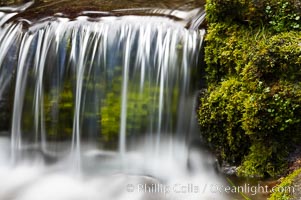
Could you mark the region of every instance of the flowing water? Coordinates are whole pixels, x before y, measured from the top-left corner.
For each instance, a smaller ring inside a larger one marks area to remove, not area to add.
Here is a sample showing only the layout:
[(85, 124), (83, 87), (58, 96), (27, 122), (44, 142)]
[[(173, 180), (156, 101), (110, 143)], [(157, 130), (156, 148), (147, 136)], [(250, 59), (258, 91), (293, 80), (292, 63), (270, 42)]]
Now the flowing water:
[[(1, 112), (5, 113), (1, 127), (0, 176), (0, 200), (41, 200), (106, 199), (110, 200), (161, 199), (226, 199), (224, 195), (213, 189), (218, 184), (224, 184), (215, 171), (215, 159), (191, 144), (199, 139), (196, 115), (198, 80), (202, 66), (200, 57), (205, 31), (197, 29), (204, 19), (204, 13), (201, 8), (172, 10), (168, 7), (149, 4), (143, 8), (144, 15), (138, 14), (139, 10), (135, 4), (131, 8), (123, 9), (118, 7), (113, 10), (80, 11), (75, 9), (78, 16), (49, 15), (48, 5), (59, 4), (55, 9), (72, 1), (31, 1), (17, 6), (0, 8), (0, 99), (4, 106), (0, 106)], [(46, 8), (45, 13), (33, 11)], [(91, 0), (87, 6), (95, 6)], [(127, 14), (134, 9), (136, 14)], [(106, 5), (113, 5), (110, 0)]]

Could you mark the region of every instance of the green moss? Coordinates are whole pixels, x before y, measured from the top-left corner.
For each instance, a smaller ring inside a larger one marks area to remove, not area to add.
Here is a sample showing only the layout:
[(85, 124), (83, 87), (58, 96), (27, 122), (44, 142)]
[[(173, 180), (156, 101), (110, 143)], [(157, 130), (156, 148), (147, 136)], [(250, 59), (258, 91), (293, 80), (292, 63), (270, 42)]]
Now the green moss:
[(300, 140), (299, 131), (301, 127), (300, 121), (301, 111), (301, 89), (299, 85), (281, 81), (272, 85), (272, 87), (265, 87), (258, 85), (258, 87), (244, 103), (244, 111), (242, 119), (242, 127), (247, 135), (251, 138), (252, 144), (249, 154), (244, 159), (241, 167), (239, 171), (240, 175), (254, 175), (262, 177), (266, 174), (273, 176), (278, 176), (285, 170), (286, 164), (286, 158), (292, 149), (292, 146), (286, 144), (297, 144)]
[(250, 49), (253, 45), (254, 41), (252, 41), (253, 34), (247, 29), (238, 25), (232, 25), (225, 23), (214, 23), (210, 24), (206, 38), (205, 55), (205, 60), (207, 65), (206, 69), (207, 75), (207, 81), (210, 83), (216, 83), (222, 80), (229, 75), (234, 75), (240, 72), (241, 70), (247, 63), (250, 58)]
[[(154, 107), (157, 103), (155, 97), (158, 96), (159, 91), (157, 87), (151, 86), (149, 83), (145, 83), (144, 89), (140, 91), (140, 88), (136, 85), (131, 84), (128, 86), (127, 101), (127, 132), (132, 134), (144, 132), (148, 127), (149, 123), (153, 110), (156, 110), (156, 107)], [(104, 141), (112, 140), (113, 138), (117, 139), (120, 128), (121, 104), (122, 98), (120, 94), (121, 92), (121, 80), (114, 82), (112, 91), (108, 93), (104, 99), (101, 107), (100, 114), (101, 133)]]
[(211, 23), (208, 29), (208, 33), (206, 37), (205, 58), (207, 65), (206, 69), (207, 73), (207, 79), (209, 83), (216, 83), (224, 79), (226, 76), (239, 74), (246, 80), (257, 78), (270, 82), (274, 80), (281, 79), (293, 81), (301, 80), (300, 72), (301, 58), (301, 32), (291, 31), (277, 34), (273, 34), (261, 27), (256, 29), (250, 29), (246, 27), (235, 24), (219, 23)]
[(241, 165), (238, 171), (241, 176), (263, 177), (266, 176), (277, 176), (284, 172), (286, 167), (286, 158), (294, 145), (301, 141), (298, 130), (300, 130), (301, 126), (300, 120), (301, 116), (301, 90), (300, 85), (293, 84), (286, 82), (280, 81), (274, 84), (271, 88), (266, 86), (263, 82), (247, 82), (240, 80), (240, 77), (230, 77), (229, 79), (221, 82), (221, 85), (212, 87), (209, 90), (201, 99), (199, 111), (199, 122), (201, 127), (202, 135), (211, 145), (221, 159), (231, 163)]
[(245, 108), (242, 120), (242, 126), (246, 133), (251, 136), (255, 134), (277, 137), (277, 135), (286, 136), (292, 135), (292, 134), (297, 136), (299, 134), (293, 129), (299, 128), (301, 120), (300, 118), (301, 112), (301, 89), (299, 84), (293, 84), (286, 82), (281, 81), (273, 84), (272, 87), (264, 87), (258, 88), (255, 92), (251, 94), (250, 98), (246, 99), (244, 103)]
[(243, 113), (243, 103), (248, 95), (244, 90), (244, 83), (235, 78), (231, 78), (223, 82), (222, 82), (220, 86), (210, 88), (209, 92), (202, 97), (201, 100), (199, 112), (199, 121), (202, 131), (203, 137), (207, 140), (222, 159), (232, 163), (240, 163), (242, 158), (248, 151), (250, 144), (248, 137), (245, 135), (241, 125), (241, 120)]
[(258, 77), (268, 82), (280, 79), (286, 80), (294, 82), (300, 80), (301, 76), (300, 66), (301, 64), (301, 32), (290, 31), (278, 34), (271, 36), (258, 44), (258, 45), (252, 47), (251, 52), (253, 52), (250, 56), (250, 61), (255, 69), (258, 75)]
[(207, 19), (209, 23), (215, 23), (226, 22), (243, 24), (248, 26), (255, 27), (261, 24), (265, 24), (269, 28), (274, 31), (278, 32), (290, 30), (301, 30), (300, 22), (301, 10), (300, 8), (301, 2), (300, 0), (235, 0), (208, 0), (206, 6), (207, 15)]
[(284, 159), (287, 155), (287, 151), (283, 150), (279, 145), (271, 144), (267, 145), (265, 141), (252, 141), (252, 145), (250, 148), (250, 152), (244, 158), (241, 165), (237, 171), (239, 176), (246, 176), (250, 177), (263, 178), (267, 176), (277, 177), (283, 173), (286, 169), (287, 165), (284, 161)]
[(244, 0), (208, 0), (206, 6), (207, 16), (207, 20), (210, 22), (230, 21), (234, 21), (239, 20), (243, 18), (243, 14), (246, 10), (248, 6), (248, 2)]
[[(275, 1), (266, 1), (256, 4), (252, 1), (225, 1), (211, 0), (207, 6), (209, 26), (206, 38), (205, 55), (208, 90), (201, 98), (199, 112), (199, 120), (203, 137), (206, 139), (222, 160), (240, 165), (239, 174), (243, 176), (254, 176), (258, 177), (269, 176), (277, 176), (285, 171), (287, 156), (294, 144), (298, 144), (301, 140), (298, 131), (301, 127), (301, 88), (300, 84), (301, 76), (301, 31), (297, 31), (291, 27), (289, 31), (278, 32), (266, 21), (264, 25), (249, 15), (252, 9), (253, 14), (264, 8), (267, 3), (274, 5)], [(296, 11), (297, 0), (292, 6), (286, 8)], [(237, 8), (241, 8), (243, 12), (235, 13)], [(220, 18), (214, 20), (214, 16)], [(268, 20), (265, 15), (264, 20)]]
[[(296, 170), (292, 173), (283, 179), (279, 185), (275, 188), (273, 193), (271, 195), (269, 199), (270, 200), (288, 200), (293, 198), (292, 193), (292, 189), (290, 190), (287, 189), (293, 187), (293, 183), (294, 181), (301, 172), (301, 169), (297, 169), (299, 170)], [(295, 189), (297, 189), (296, 187)]]
[(300, 16), (301, 18), (300, 9), (300, 1), (294, 1), (283, 0), (279, 1), (271, 1), (271, 3), (268, 2), (265, 7), (265, 13), (267, 17), (269, 24), (274, 31), (278, 32), (290, 30), (301, 30), (301, 21)]

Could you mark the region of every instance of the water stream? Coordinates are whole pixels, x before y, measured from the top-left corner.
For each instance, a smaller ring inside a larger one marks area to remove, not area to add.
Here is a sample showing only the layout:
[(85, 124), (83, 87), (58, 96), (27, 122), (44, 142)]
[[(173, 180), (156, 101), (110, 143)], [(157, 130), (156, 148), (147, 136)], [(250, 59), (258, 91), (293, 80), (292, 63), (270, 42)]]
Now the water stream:
[[(11, 124), (1, 127), (0, 176), (1, 183), (0, 192), (0, 200), (45, 200), (106, 199), (110, 200), (161, 199), (226, 199), (225, 195), (212, 191), (212, 186), (224, 183), (216, 171), (214, 158), (190, 144), (200, 140), (195, 110), (199, 83), (197, 79), (201, 68), (200, 55), (205, 31), (197, 28), (204, 18), (204, 12), (197, 8), (176, 11), (164, 6), (143, 9), (155, 15), (126, 14), (129, 10), (114, 9), (104, 16), (91, 17), (90, 14), (104, 14), (100, 11), (80, 11), (76, 17), (67, 17), (63, 15), (48, 16), (48, 11), (40, 18), (33, 19), (28, 13), (36, 9), (34, 5), (42, 7), (55, 3), (54, 1), (36, 1), (13, 7), (0, 7), (0, 100), (6, 102), (4, 106), (7, 110), (4, 120)], [(56, 1), (57, 5), (68, 1)], [(115, 15), (111, 13), (122, 12), (123, 14)]]

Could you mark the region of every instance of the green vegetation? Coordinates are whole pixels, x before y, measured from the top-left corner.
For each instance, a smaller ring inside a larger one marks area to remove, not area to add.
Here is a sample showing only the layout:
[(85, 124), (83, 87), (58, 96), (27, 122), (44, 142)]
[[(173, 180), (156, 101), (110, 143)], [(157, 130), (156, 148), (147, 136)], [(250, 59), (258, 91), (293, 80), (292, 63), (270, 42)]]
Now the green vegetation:
[[(146, 82), (144, 89), (140, 91), (139, 85), (130, 84), (128, 89), (127, 98), (127, 132), (133, 133), (137, 133), (145, 131), (148, 127), (150, 120), (151, 122), (152, 109), (157, 110), (154, 106), (158, 106), (156, 99), (159, 93), (159, 89), (153, 86)], [(114, 82), (112, 90), (106, 94), (106, 97), (103, 101), (103, 105), (100, 110), (100, 116), (101, 132), (103, 137), (105, 141), (118, 137), (118, 134), (120, 129), (121, 103), (122, 99), (121, 95), (121, 77)]]
[[(292, 187), (294, 187), (294, 185), (293, 184), (298, 175), (300, 175), (301, 171), (301, 169), (298, 169), (283, 179), (279, 185), (274, 189), (274, 193), (272, 193), (269, 199), (270, 200), (288, 200), (293, 198), (292, 190), (293, 191)], [(295, 190), (297, 189), (299, 188), (295, 188)]]
[(74, 103), (74, 96), (71, 81), (65, 83), (63, 87), (62, 91), (52, 90), (51, 89), (50, 94), (46, 95), (45, 101), (44, 106), (45, 104), (45, 113), (46, 119), (45, 119), (47, 130), (47, 136), (51, 139), (56, 139), (60, 140), (72, 137), (73, 123)]
[[(120, 127), (120, 123), (122, 95), (122, 72), (121, 67), (117, 66), (109, 73), (114, 73), (114, 78), (110, 81), (106, 80), (102, 77), (97, 83), (93, 80), (86, 77), (84, 81), (83, 92), (85, 104), (82, 101), (81, 114), (81, 122), (80, 126), (83, 130), (87, 130), (90, 122), (97, 123), (92, 132), (97, 132), (98, 138), (103, 144), (110, 144), (118, 141)], [(45, 120), (48, 140), (63, 140), (72, 137), (75, 103), (75, 83), (69, 78), (60, 86), (62, 89), (53, 87), (45, 92), (44, 106), (45, 112)], [(151, 83), (148, 80), (144, 82), (143, 88), (141, 88), (136, 77), (132, 77), (128, 84), (127, 101), (127, 114), (126, 123), (127, 133), (131, 133), (131, 135), (140, 134), (150, 129), (150, 120), (153, 124), (157, 124), (158, 108), (158, 98), (160, 90), (156, 83)], [(176, 87), (172, 95), (174, 100), (172, 106), (172, 112), (176, 112), (177, 99), (178, 93)]]
[(301, 4), (299, 0), (260, 0), (262, 1), (254, 0), (209, 0), (206, 5), (207, 13), (207, 19), (209, 23), (232, 22), (243, 25), (247, 25), (255, 28), (262, 24), (274, 31), (278, 32), (290, 30), (301, 30), (300, 21)]
[(296, 1), (291, 1), (283, 0), (281, 1), (276, 1), (276, 3), (268, 4), (267, 3), (266, 10), (265, 10), (267, 15), (269, 24), (271, 25), (274, 30), (278, 32), (286, 30), (301, 30), (301, 24), (300, 26), (301, 21), (300, 16), (300, 2)]
[(206, 38), (205, 56), (208, 88), (201, 98), (199, 112), (199, 121), (203, 137), (208, 141), (220, 159), (239, 166), (238, 175), (259, 177), (270, 176), (278, 176), (285, 171), (287, 164), (286, 160), (294, 145), (301, 141), (301, 135), (299, 131), (301, 127), (301, 34), (299, 30), (300, 1), (269, 1), (209, 0), (207, 4), (207, 9), (209, 26)]

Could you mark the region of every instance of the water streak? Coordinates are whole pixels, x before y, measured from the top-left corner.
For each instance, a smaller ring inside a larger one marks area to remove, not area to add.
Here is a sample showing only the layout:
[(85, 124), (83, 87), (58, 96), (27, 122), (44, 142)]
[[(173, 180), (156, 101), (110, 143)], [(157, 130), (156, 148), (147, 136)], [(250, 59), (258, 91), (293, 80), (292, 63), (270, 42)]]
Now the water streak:
[[(116, 199), (129, 200), (154, 199), (175, 200), (183, 197), (191, 199), (211, 199), (216, 196), (209, 193), (188, 195), (170, 194), (143, 194), (138, 192), (130, 193), (123, 191), (126, 185), (130, 183), (140, 184), (161, 183), (167, 185), (175, 184), (179, 181), (183, 183), (201, 183), (205, 180), (220, 183), (213, 169), (214, 159), (189, 148), (190, 138), (199, 138), (196, 126), (195, 112), (197, 87), (193, 77), (198, 76), (200, 51), (202, 47), (205, 30), (196, 30), (203, 17), (193, 18), (200, 10), (194, 10), (187, 14), (190, 25), (164, 17), (127, 16), (121, 17), (105, 17), (94, 19), (84, 16), (71, 20), (67, 18), (51, 18), (32, 24), (23, 19), (15, 23), (6, 22), (18, 12), (24, 11), (22, 6), (19, 10), (7, 10), (0, 15), (0, 98), (12, 99), (10, 154), (15, 169), (6, 165), (8, 154), (7, 142), (0, 138), (1, 145), (0, 158), (0, 178), (11, 180), (0, 187), (0, 199), (24, 200), (47, 199), (65, 200), (70, 199)], [(171, 15), (181, 16), (186, 13), (173, 10)]]
[[(16, 64), (15, 60), (0, 66), (6, 69), (8, 65), (17, 66), (17, 70), (12, 130), (12, 142), (14, 149), (21, 147), (20, 143), (22, 136), (22, 123), (28, 124), (22, 121), (22, 114), (34, 116), (33, 130), (35, 142), (40, 144), (43, 151), (47, 151), (47, 138), (52, 130), (49, 129), (48, 120), (59, 122), (60, 114), (50, 116), (49, 107), (53, 110), (60, 110), (59, 105), (65, 100), (58, 96), (66, 87), (70, 87), (72, 95), (69, 103), (74, 114), (72, 129), (72, 146), (71, 151), (77, 156), (76, 160), (80, 163), (80, 147), (81, 139), (84, 135), (82, 128), (86, 123), (85, 114), (89, 114), (95, 117), (106, 111), (110, 113), (105, 106), (112, 105), (112, 101), (121, 102), (114, 112), (121, 113), (115, 122), (120, 129), (115, 129), (119, 136), (119, 150), (122, 155), (126, 152), (126, 140), (128, 131), (144, 133), (149, 133), (156, 129), (156, 151), (159, 152), (160, 140), (163, 133), (171, 133), (175, 131), (175, 124), (183, 122), (173, 120), (173, 116), (178, 115), (177, 106), (180, 110), (184, 105), (177, 100), (189, 95), (189, 78), (191, 71), (198, 63), (198, 52), (200, 48), (204, 32), (188, 30), (168, 19), (156, 17), (142, 17), (138, 18), (129, 16), (118, 20), (109, 17), (98, 22), (90, 22), (83, 18), (76, 21), (71, 21), (64, 19), (59, 19), (48, 24), (40, 24), (30, 28), (28, 32), (22, 32), (22, 24), (8, 26), (1, 30), (2, 36), (5, 41), (0, 46), (3, 51), (0, 62), (3, 63), (5, 53), (15, 38), (22, 38), (20, 45), (20, 54)], [(28, 99), (33, 95), (33, 113), (25, 109), (25, 113), (22, 112), (24, 103), (31, 105)], [(107, 119), (100, 119), (100, 127), (102, 133), (105, 128), (110, 129), (104, 120), (111, 120), (110, 115)], [(86, 110), (89, 105), (88, 100), (96, 106), (97, 110), (91, 111)], [(99, 92), (100, 104), (94, 101), (92, 97)], [(35, 90), (27, 89), (26, 84), (33, 85)], [(87, 86), (96, 84), (100, 87), (92, 89)], [(147, 118), (138, 120), (139, 115)], [(57, 73), (61, 74), (53, 79), (49, 77), (55, 77)], [(91, 78), (92, 72), (97, 78)], [(100, 137), (109, 137), (101, 133)], [(31, 129), (29, 124), (26, 129)], [(192, 109), (186, 112), (192, 113)], [(94, 128), (96, 137), (98, 134)], [(64, 130), (56, 130), (60, 132)]]

